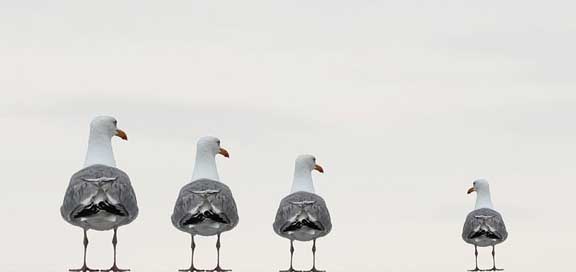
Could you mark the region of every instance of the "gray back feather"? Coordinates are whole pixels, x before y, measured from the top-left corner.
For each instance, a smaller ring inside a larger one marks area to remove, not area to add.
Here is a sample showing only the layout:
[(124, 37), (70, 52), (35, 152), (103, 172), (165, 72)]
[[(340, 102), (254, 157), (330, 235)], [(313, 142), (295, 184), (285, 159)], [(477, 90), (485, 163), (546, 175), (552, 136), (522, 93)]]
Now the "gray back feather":
[[(508, 235), (502, 216), (496, 211), (491, 209), (485, 208), (475, 210), (469, 213), (464, 224), (462, 235), (463, 240), (468, 243), (483, 247), (495, 245), (500, 243), (506, 240)], [(484, 239), (480, 240), (470, 239), (470, 235), (476, 231), (481, 225), (487, 226), (495, 233), (502, 238), (498, 239)]]
[(107, 192), (110, 197), (118, 202), (119, 205), (122, 205), (128, 214), (122, 221), (118, 222), (118, 226), (127, 224), (133, 221), (137, 216), (139, 212), (135, 193), (132, 186), (129, 178), (127, 174), (118, 168), (102, 165), (93, 165), (82, 169), (73, 175), (70, 180), (61, 208), (61, 214), (64, 219), (71, 224), (83, 227), (82, 223), (72, 219), (72, 214), (76, 209), (85, 205), (82, 202), (96, 195), (98, 191), (98, 186), (92, 181), (104, 178), (110, 178), (110, 187)]
[(301, 210), (301, 207), (295, 203), (309, 203), (303, 208), (316, 219), (316, 222), (320, 223), (324, 228), (318, 237), (322, 237), (328, 234), (332, 228), (331, 218), (326, 204), (323, 198), (313, 193), (301, 191), (290, 194), (283, 198), (280, 203), (273, 225), (274, 232), (281, 236), (289, 239), (291, 238), (281, 231), (285, 225), (291, 223), (290, 219), (295, 217)]
[(203, 197), (197, 192), (202, 191), (212, 191), (210, 203), (222, 212), (231, 222), (222, 231), (228, 231), (235, 227), (239, 223), (239, 218), (236, 204), (231, 191), (227, 185), (218, 181), (207, 179), (201, 179), (188, 183), (182, 188), (176, 201), (171, 219), (174, 226), (180, 230), (186, 232), (194, 231), (181, 225), (182, 219), (189, 215), (191, 210), (200, 205), (203, 201)]

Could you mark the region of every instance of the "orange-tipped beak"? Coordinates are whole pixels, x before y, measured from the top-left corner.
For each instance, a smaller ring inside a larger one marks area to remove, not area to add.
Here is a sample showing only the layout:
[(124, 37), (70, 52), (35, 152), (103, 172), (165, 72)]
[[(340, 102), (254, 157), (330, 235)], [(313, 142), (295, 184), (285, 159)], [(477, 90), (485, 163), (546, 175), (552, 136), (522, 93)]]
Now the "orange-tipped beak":
[(316, 170), (321, 173), (324, 173), (324, 171), (322, 167), (320, 165), (316, 164), (314, 167), (314, 170)]
[(220, 148), (219, 153), (219, 154), (225, 156), (223, 157), (229, 158), (229, 154), (227, 150), (223, 148)]
[(474, 187), (470, 187), (472, 188), (468, 189), (467, 194), (469, 194), (476, 191)]
[(115, 136), (117, 136), (124, 140), (128, 140), (127, 135), (125, 132), (119, 129), (117, 129), (116, 132)]

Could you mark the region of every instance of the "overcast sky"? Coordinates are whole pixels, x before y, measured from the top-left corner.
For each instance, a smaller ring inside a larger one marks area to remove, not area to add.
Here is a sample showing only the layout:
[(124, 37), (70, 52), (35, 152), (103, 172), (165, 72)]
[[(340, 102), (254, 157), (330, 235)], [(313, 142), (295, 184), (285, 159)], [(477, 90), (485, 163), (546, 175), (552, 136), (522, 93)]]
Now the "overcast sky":
[[(318, 241), (318, 267), (332, 272), (359, 271), (463, 271), (474, 266), (473, 248), (460, 238), (464, 217), (473, 208), (475, 196), (465, 194), (474, 179), (482, 177), (490, 180), (494, 205), (503, 215), (511, 236), (497, 248), (498, 265), (510, 271), (548, 271), (571, 268), (576, 250), (574, 195), (576, 176), (576, 76), (576, 25), (574, 1), (468, 1), (444, 0), (374, 1), (366, 0), (218, 1), (62, 1), (0, 0), (0, 123), (4, 131), (0, 137), (1, 188), (0, 265), (3, 271), (39, 270), (56, 272), (79, 267), (82, 259), (82, 230), (66, 223), (58, 212), (70, 176), (83, 166), (90, 119), (99, 114), (112, 114), (129, 136), (129, 142), (113, 141), (118, 166), (129, 174), (137, 194), (141, 212), (135, 222), (119, 230), (119, 266), (138, 272), (172, 272), (189, 265), (189, 236), (171, 226), (170, 216), (178, 191), (191, 178), (196, 140), (205, 135), (219, 136), (232, 158), (217, 160), (221, 179), (232, 188), (240, 211), (239, 227), (222, 235), (222, 266), (239, 271), (268, 272), (288, 268), (289, 242), (275, 235), (271, 226), (279, 200), (289, 192), (295, 157), (302, 153), (315, 154), (326, 174), (314, 174), (316, 190), (329, 204), (334, 226), (332, 234)], [(93, 268), (108, 268), (112, 263), (111, 232), (91, 232), (88, 262)], [(199, 238), (196, 262), (204, 269), (215, 266), (215, 238)], [(300, 269), (309, 269), (311, 262), (310, 244), (297, 243), (294, 264)], [(481, 266), (492, 266), (488, 248), (480, 251)]]

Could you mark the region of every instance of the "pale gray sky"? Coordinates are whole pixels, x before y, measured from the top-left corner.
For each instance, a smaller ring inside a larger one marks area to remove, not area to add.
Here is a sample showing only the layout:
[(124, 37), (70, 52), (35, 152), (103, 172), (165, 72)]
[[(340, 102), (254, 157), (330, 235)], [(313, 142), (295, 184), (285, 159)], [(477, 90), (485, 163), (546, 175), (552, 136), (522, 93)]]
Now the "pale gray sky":
[[(576, 247), (573, 192), (576, 188), (576, 93), (575, 62), (576, 34), (575, 3), (571, 1), (336, 1), (20, 1), (0, 1), (0, 103), (2, 183), (0, 251), (2, 271), (42, 270), (61, 271), (81, 265), (82, 231), (60, 219), (59, 208), (69, 177), (83, 165), (90, 118), (101, 113), (115, 115), (131, 141), (114, 143), (117, 162), (132, 178), (141, 209), (139, 219), (119, 231), (119, 265), (137, 272), (174, 271), (189, 264), (189, 237), (171, 226), (169, 218), (178, 191), (191, 177), (196, 140), (203, 135), (217, 135), (231, 154), (230, 160), (218, 159), (220, 176), (235, 192), (241, 218), (238, 228), (223, 235), (222, 264), (237, 271), (274, 271), (288, 266), (288, 241), (274, 235), (271, 226), (278, 202), (289, 191), (295, 156), (301, 153), (315, 154), (327, 173), (315, 176), (316, 188), (330, 206), (334, 225), (333, 233), (318, 242), (318, 267), (334, 272), (357, 270), (400, 271), (462, 271), (473, 267), (473, 247), (462, 242), (459, 234), (466, 214), (473, 208), (474, 197), (464, 194), (474, 178), (485, 177), (491, 182), (495, 205), (503, 214), (510, 233), (509, 240), (497, 248), (499, 265), (510, 271), (539, 271), (570, 268)], [(89, 265), (98, 268), (108, 268), (112, 260), (111, 233), (90, 232)], [(201, 267), (212, 268), (215, 260), (214, 238), (199, 239), (197, 261)], [(296, 244), (296, 267), (307, 270), (311, 262), (310, 244)], [(489, 250), (481, 250), (481, 264), (490, 266)]]

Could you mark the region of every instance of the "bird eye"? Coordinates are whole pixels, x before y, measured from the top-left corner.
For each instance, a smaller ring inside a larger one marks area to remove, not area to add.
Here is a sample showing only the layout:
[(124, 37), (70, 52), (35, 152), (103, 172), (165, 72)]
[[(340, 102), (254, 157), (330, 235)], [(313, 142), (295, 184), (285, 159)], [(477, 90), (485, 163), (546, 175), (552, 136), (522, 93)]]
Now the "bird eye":
[(114, 126), (117, 126), (117, 120), (114, 120), (113, 122)]
[(221, 141), (219, 140), (217, 140), (217, 144), (220, 145)]

